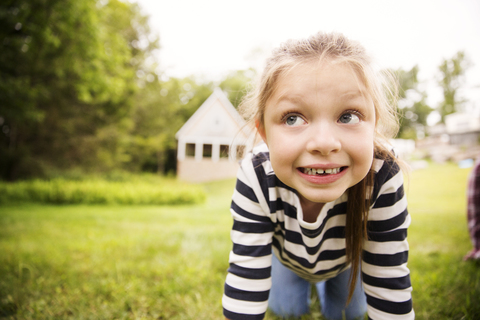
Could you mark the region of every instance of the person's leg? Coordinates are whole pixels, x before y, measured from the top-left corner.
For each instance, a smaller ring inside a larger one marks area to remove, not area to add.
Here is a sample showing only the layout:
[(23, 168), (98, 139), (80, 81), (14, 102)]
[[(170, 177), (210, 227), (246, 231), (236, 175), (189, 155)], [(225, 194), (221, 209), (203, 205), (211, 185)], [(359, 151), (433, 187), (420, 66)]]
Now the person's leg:
[(345, 308), (346, 303), (348, 296), (350, 269), (348, 269), (334, 278), (316, 284), (317, 289), (322, 309), (322, 313), (328, 320), (340, 320), (345, 319), (349, 320), (358, 319), (363, 319), (367, 309), (366, 299), (361, 281), (360, 274), (357, 278), (356, 287), (349, 305)]
[(309, 282), (301, 278), (292, 271), (285, 267), (281, 263), (275, 255), (272, 256), (272, 269), (271, 273), (272, 281), (272, 285), (269, 296), (269, 307), (276, 315), (286, 317), (292, 316), (296, 317), (309, 313), (309, 306), (310, 284)]

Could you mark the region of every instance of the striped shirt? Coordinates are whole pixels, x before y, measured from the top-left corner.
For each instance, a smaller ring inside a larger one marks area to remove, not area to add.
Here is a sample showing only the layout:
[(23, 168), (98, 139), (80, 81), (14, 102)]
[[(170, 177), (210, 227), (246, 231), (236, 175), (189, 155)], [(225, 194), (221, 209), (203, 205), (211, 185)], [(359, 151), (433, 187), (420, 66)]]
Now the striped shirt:
[[(234, 221), (231, 233), (233, 248), (229, 257), (230, 265), (226, 279), (224, 295), (222, 300), (225, 317), (233, 320), (240, 319), (263, 319), (268, 305), (268, 297), (271, 284), (271, 263), (272, 251), (284, 265), (300, 276), (312, 282), (322, 281), (334, 277), (349, 267), (345, 253), (345, 230), (347, 197), (346, 193), (338, 199), (323, 206), (316, 221), (312, 223), (304, 222), (299, 198), (296, 191), (282, 183), (275, 175), (270, 163), (268, 149), (263, 144), (248, 154), (241, 164), (231, 205), (231, 211)], [(407, 266), (408, 254), (407, 231), (410, 221), (403, 186), (403, 176), (398, 166), (391, 161), (374, 159), (373, 168), (376, 174), (372, 200), (368, 218), (368, 240), (365, 241), (362, 262), (362, 279), (368, 306), (368, 315), (370, 319), (414, 319), (414, 313), (412, 308), (410, 276)]]

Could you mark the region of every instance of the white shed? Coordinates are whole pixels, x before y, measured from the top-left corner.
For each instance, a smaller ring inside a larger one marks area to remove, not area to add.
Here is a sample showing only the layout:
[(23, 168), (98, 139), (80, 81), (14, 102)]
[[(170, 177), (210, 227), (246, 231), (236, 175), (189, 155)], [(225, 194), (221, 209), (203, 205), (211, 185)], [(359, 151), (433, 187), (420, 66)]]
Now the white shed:
[(195, 182), (202, 182), (235, 177), (239, 166), (236, 154), (244, 152), (248, 139), (248, 135), (246, 131), (245, 122), (228, 99), (224, 92), (217, 87), (210, 97), (204, 102), (175, 135), (178, 142), (177, 163), (177, 175), (180, 180)]
[(456, 145), (471, 146), (478, 145), (480, 136), (480, 118), (477, 114), (457, 112), (449, 115), (445, 116), (446, 131), (449, 136), (450, 140), (450, 144)]

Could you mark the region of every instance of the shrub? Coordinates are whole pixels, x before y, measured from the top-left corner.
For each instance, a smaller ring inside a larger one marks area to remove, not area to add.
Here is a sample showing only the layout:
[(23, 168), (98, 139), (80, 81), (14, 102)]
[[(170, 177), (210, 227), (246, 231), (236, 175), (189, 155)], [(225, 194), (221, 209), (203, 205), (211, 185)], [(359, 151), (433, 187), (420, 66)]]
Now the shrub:
[(57, 178), (50, 180), (31, 180), (12, 183), (0, 182), (0, 203), (23, 202), (30, 202), (56, 204), (97, 204), (156, 205), (189, 204), (202, 203), (206, 196), (201, 186), (182, 183), (171, 179), (133, 179), (129, 181), (110, 181), (99, 179), (93, 179), (76, 181)]

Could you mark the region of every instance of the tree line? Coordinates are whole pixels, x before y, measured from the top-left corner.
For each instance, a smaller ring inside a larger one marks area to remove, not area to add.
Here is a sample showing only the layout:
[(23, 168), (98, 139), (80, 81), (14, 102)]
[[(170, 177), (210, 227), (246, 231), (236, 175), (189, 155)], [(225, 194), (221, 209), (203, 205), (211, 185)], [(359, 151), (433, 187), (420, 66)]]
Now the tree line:
[[(62, 174), (107, 172), (118, 170), (158, 172), (164, 174), (175, 172), (176, 162), (176, 143), (174, 135), (186, 121), (213, 91), (214, 86), (219, 86), (227, 92), (232, 103), (237, 106), (247, 86), (255, 75), (255, 70), (241, 70), (233, 72), (217, 83), (200, 80), (194, 77), (164, 79), (155, 56), (161, 45), (158, 36), (150, 30), (148, 16), (143, 14), (137, 4), (118, 0), (5, 0), (0, 6), (0, 180), (15, 180), (34, 177), (49, 177)], [(403, 115), (400, 137), (415, 137), (420, 127), (426, 125), (426, 118), (433, 109), (425, 103), (426, 93), (419, 89), (418, 66), (407, 71), (396, 70), (401, 88), (400, 92), (399, 111)], [(460, 52), (454, 57), (443, 62), (439, 69), (443, 77), (438, 80), (445, 93), (445, 102), (439, 107), (442, 116), (455, 111), (461, 103), (457, 94), (467, 65), (465, 55)]]

